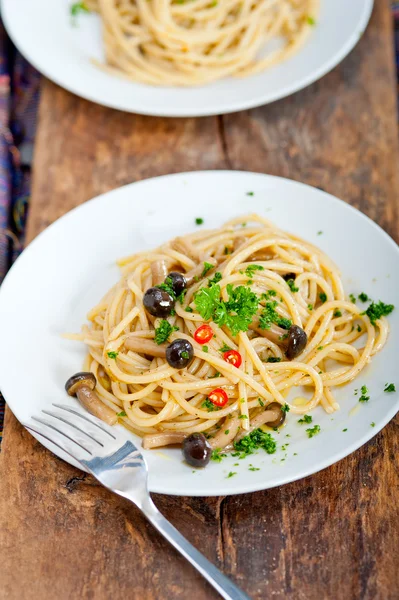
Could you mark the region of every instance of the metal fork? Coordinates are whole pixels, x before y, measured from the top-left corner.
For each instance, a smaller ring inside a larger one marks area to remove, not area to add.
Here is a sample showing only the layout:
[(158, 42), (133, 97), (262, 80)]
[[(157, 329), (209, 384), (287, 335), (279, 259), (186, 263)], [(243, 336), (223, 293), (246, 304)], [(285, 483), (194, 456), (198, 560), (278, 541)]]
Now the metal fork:
[(95, 417), (66, 405), (53, 404), (54, 409), (41, 411), (42, 415), (31, 418), (34, 423), (24, 424), (27, 429), (43, 437), (78, 461), (85, 468), (103, 485), (117, 494), (126, 498), (135, 504), (153, 525), (199, 572), (218, 592), (225, 600), (252, 600), (223, 574), (184, 538), (179, 532), (157, 509), (150, 496), (148, 489), (148, 469), (142, 454), (123, 431), (110, 427)]

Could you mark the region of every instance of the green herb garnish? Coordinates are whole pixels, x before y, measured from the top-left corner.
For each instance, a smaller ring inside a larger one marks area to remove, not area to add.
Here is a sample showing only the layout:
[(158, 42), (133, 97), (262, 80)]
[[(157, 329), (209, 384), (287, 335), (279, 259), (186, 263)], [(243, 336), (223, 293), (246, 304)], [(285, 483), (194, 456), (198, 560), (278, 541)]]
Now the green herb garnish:
[(335, 310), (333, 314), (334, 317), (340, 317), (342, 316), (342, 312), (339, 310)]
[(255, 450), (261, 448), (269, 454), (275, 453), (277, 444), (273, 437), (270, 433), (265, 432), (258, 428), (238, 441), (234, 443), (234, 447), (240, 454), (240, 458), (243, 458), (248, 455), (253, 454)]
[(375, 325), (376, 321), (382, 317), (382, 316), (386, 316), (391, 313), (394, 309), (394, 305), (390, 304), (388, 305), (380, 301), (377, 303), (372, 302), (367, 309), (367, 310), (360, 314), (366, 314), (369, 318), (372, 325)]
[(159, 326), (155, 330), (155, 336), (154, 341), (159, 345), (167, 341), (168, 341), (169, 337), (173, 331), (177, 331), (179, 329), (177, 326), (173, 326), (166, 320), (162, 319)]
[(265, 305), (263, 310), (259, 318), (259, 327), (262, 329), (270, 329), (271, 325), (274, 323), (284, 329), (288, 329), (292, 326), (292, 321), (288, 319), (281, 317), (280, 316), (275, 309), (277, 305), (277, 301), (268, 301)]
[(319, 298), (322, 303), (325, 303), (327, 300), (327, 296), (324, 292), (320, 292), (322, 293), (319, 293)]
[(175, 300), (176, 300), (176, 295), (173, 288), (173, 282), (171, 278), (170, 277), (166, 277), (163, 283), (156, 286), (154, 286), (165, 291)]
[(261, 398), (258, 398), (258, 402), (261, 407), (264, 407), (265, 405)]
[(255, 272), (256, 271), (260, 271), (264, 270), (264, 267), (260, 265), (252, 264), (254, 265), (250, 265), (246, 268), (245, 273), (249, 278), (252, 278)]
[(299, 418), (298, 423), (303, 424), (305, 423), (308, 424), (312, 423), (312, 419), (313, 420), (311, 415), (304, 415), (300, 420)]
[(90, 11), (85, 2), (74, 2), (70, 7), (70, 13), (72, 17), (76, 17), (81, 13), (89, 13)]
[(230, 350), (232, 350), (232, 348), (225, 344), (223, 344), (223, 345), (219, 350), (219, 352), (224, 353)]
[[(309, 25), (314, 26), (316, 23), (315, 19), (311, 16), (307, 16), (307, 18), (306, 20)], [(318, 232), (318, 236), (319, 235), (323, 232), (319, 231), (321, 232)]]
[(211, 412), (219, 410), (218, 406), (217, 408), (208, 398), (201, 404), (201, 408), (206, 409), (207, 409), (208, 412)]
[(281, 358), (280, 357), (276, 357), (272, 356), (270, 357), (268, 357), (266, 362), (271, 363), (276, 363), (281, 362)]
[(370, 400), (370, 396), (366, 395), (369, 393), (368, 388), (364, 385), (362, 386), (361, 387), (361, 395), (359, 398), (359, 402), (360, 402), (364, 403), (369, 401)]
[(368, 295), (365, 293), (363, 292), (359, 294), (358, 297), (361, 302), (367, 302), (369, 299)]
[(109, 351), (108, 353), (107, 351), (107, 356), (112, 359), (116, 359), (119, 353), (115, 351)]
[(252, 191), (250, 191), (245, 194), (248, 196), (254, 196), (254, 192)]
[(227, 454), (222, 452), (220, 448), (217, 448), (213, 450), (211, 456), (211, 460), (218, 462), (221, 462), (223, 458), (227, 456)]
[(299, 289), (295, 284), (295, 283), (294, 279), (288, 279), (287, 282), (287, 284), (291, 291), (292, 292), (294, 293), (299, 291)]
[(369, 425), (371, 425), (371, 427), (375, 427), (375, 422), (373, 422)]
[(186, 359), (190, 358), (189, 357), (189, 353), (187, 351), (183, 351), (182, 353), (181, 351), (181, 356)]
[(290, 410), (290, 408), (288, 404), (286, 402), (282, 407), (281, 405), (281, 410), (286, 413), (288, 413)]
[(225, 303), (220, 297), (220, 286), (216, 284), (212, 284), (207, 288), (201, 288), (195, 296), (195, 302), (197, 310), (204, 320), (212, 319), (219, 326), (227, 326), (234, 337), (241, 331), (247, 331), (254, 315), (257, 311), (258, 305), (258, 298), (251, 290), (244, 286), (239, 286), (235, 288), (230, 284), (227, 285), (227, 292), (229, 296), (229, 300)]
[(195, 220), (195, 224), (198, 225), (202, 225), (204, 223), (204, 219), (202, 218), (196, 218)]
[(208, 379), (221, 377), (221, 373), (219, 372), (217, 372), (213, 375), (208, 377)]
[(384, 392), (395, 392), (396, 390), (395, 384), (391, 383), (390, 384), (386, 384), (385, 389), (384, 387)]
[(119, 417), (126, 417), (127, 415), (125, 411), (124, 410), (118, 413), (117, 414), (116, 416)]
[(308, 435), (309, 438), (311, 438), (320, 433), (320, 429), (321, 430), (319, 425), (314, 425), (312, 428), (306, 429), (306, 431)]
[(237, 472), (234, 472), (230, 471), (226, 478), (230, 478), (237, 474)]
[(185, 310), (185, 312), (192, 313), (193, 313), (193, 309), (189, 306), (187, 306)]
[(355, 295), (351, 293), (350, 295), (349, 293), (349, 298), (352, 303), (356, 303), (356, 299)]
[(213, 284), (217, 284), (222, 278), (222, 274), (219, 272), (217, 272), (213, 275), (215, 276), (211, 279), (209, 279), (209, 282), (208, 287), (209, 287)]

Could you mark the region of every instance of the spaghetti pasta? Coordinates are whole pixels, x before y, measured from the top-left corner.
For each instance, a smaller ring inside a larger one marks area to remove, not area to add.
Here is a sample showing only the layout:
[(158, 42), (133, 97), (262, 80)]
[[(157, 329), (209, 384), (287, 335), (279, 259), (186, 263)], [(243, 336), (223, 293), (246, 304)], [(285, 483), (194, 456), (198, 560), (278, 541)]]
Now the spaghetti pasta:
[(290, 57), (303, 45), (312, 30), (318, 10), (318, 0), (186, 0), (86, 0), (85, 4), (89, 10), (98, 12), (102, 20), (106, 65), (98, 65), (110, 72), (145, 84), (186, 86), (201, 85), (229, 76), (243, 77), (260, 72)]
[[(218, 230), (203, 230), (173, 240), (152, 251), (141, 252), (120, 260), (121, 279), (88, 314), (89, 325), (83, 325), (82, 332), (68, 337), (85, 342), (89, 349), (84, 368), (94, 374), (97, 380), (96, 392), (100, 401), (119, 415), (125, 426), (140, 436), (163, 435), (162, 439), (171, 440), (196, 432), (206, 433), (213, 448), (222, 448), (263, 424), (279, 419), (279, 408), (297, 415), (308, 413), (320, 404), (328, 414), (340, 409), (333, 390), (357, 377), (386, 342), (389, 330), (385, 316), (370, 320), (369, 316), (346, 298), (338, 269), (326, 254), (315, 246), (281, 230), (257, 214), (231, 220)], [(174, 300), (162, 318), (153, 315), (145, 302), (152, 289)], [(186, 364), (174, 366), (167, 349), (182, 342), (193, 351), (192, 361), (187, 352), (181, 354)], [(157, 273), (172, 273), (162, 284), (152, 288)], [(172, 285), (187, 281), (187, 287), (175, 298)]]

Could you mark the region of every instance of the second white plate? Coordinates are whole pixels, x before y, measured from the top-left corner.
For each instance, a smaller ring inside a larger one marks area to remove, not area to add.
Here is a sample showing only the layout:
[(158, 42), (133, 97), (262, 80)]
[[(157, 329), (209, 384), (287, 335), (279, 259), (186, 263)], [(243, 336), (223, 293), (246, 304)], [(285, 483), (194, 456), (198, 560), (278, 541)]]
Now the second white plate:
[[(383, 393), (385, 384), (392, 381), (399, 390), (397, 359), (399, 352), (399, 289), (396, 276), (399, 270), (399, 253), (397, 245), (377, 226), (361, 213), (326, 193), (299, 183), (265, 175), (239, 172), (219, 171), (180, 174), (157, 178), (129, 185), (108, 193), (75, 209), (50, 226), (28, 246), (11, 270), (0, 289), (0, 386), (9, 406), (19, 420), (28, 423), (34, 414), (53, 403), (76, 403), (65, 392), (64, 383), (71, 374), (81, 369), (85, 351), (82, 344), (62, 339), (61, 333), (79, 331), (87, 312), (120, 277), (114, 262), (118, 257), (154, 247), (174, 236), (196, 230), (195, 217), (202, 217), (206, 228), (217, 227), (232, 217), (255, 212), (268, 217), (279, 226), (317, 245), (331, 257), (341, 269), (345, 290), (357, 295), (364, 290), (370, 297), (398, 306), (389, 318), (391, 330), (387, 344), (356, 381), (335, 391), (342, 410), (329, 416), (319, 407), (313, 413), (314, 422), (320, 425), (321, 433), (310, 440), (296, 418), (288, 418), (286, 427), (276, 435), (279, 450), (273, 456), (261, 452), (241, 461), (229, 456), (220, 463), (211, 462), (206, 469), (194, 471), (184, 463), (180, 449), (144, 451), (149, 467), (150, 491), (169, 494), (209, 496), (256, 491), (296, 480), (328, 466), (357, 449), (386, 425), (399, 408), (399, 393)], [(360, 404), (353, 391), (362, 385), (368, 386), (371, 400), (366, 404)], [(58, 455), (72, 463), (70, 457), (55, 449)], [(238, 472), (233, 478), (226, 477), (230, 471)], [(249, 470), (251, 464), (258, 470)]]
[(182, 117), (221, 114), (242, 110), (266, 104), (291, 94), (314, 82), (332, 69), (352, 50), (366, 28), (372, 10), (373, 0), (321, 0), (320, 16), (310, 38), (299, 52), (288, 60), (257, 75), (242, 79), (228, 78), (207, 86), (190, 88), (156, 87), (136, 83), (110, 75), (93, 65), (90, 59), (104, 60), (100, 21), (97, 15), (80, 15), (77, 26), (72, 26), (70, 14), (71, 0), (1, 0), (2, 17), (8, 32), (16, 46), (35, 67), (50, 79), (75, 94), (102, 105), (130, 112), (156, 116)]

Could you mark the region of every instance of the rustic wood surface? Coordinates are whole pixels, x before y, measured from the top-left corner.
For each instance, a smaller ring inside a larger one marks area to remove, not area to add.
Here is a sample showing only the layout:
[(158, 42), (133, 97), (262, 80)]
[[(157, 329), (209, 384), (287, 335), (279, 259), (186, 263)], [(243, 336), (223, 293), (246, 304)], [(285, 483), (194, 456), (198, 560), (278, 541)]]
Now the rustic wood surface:
[[(29, 222), (29, 240), (69, 209), (98, 194), (127, 183), (155, 175), (186, 170), (222, 168), (242, 169), (281, 175), (319, 186), (361, 209), (398, 240), (398, 158), (395, 78), (390, 14), (387, 0), (377, 0), (371, 22), (361, 43), (341, 65), (317, 83), (287, 99), (262, 108), (218, 118), (184, 119), (158, 119), (125, 114), (93, 105), (66, 92), (47, 81), (43, 82), (34, 170), (34, 183)], [(295, 483), (264, 492), (224, 498), (178, 498), (155, 495), (155, 503), (186, 537), (256, 600), (277, 599), (391, 600), (398, 598), (399, 498), (399, 431), (397, 418), (360, 450), (325, 471)], [(0, 596), (9, 600), (129, 599), (138, 600), (182, 599), (209, 600), (218, 597), (196, 572), (168, 546), (129, 503), (109, 493), (90, 478), (54, 456), (33, 439), (18, 423), (8, 409), (0, 467), (1, 563), (2, 578)]]

